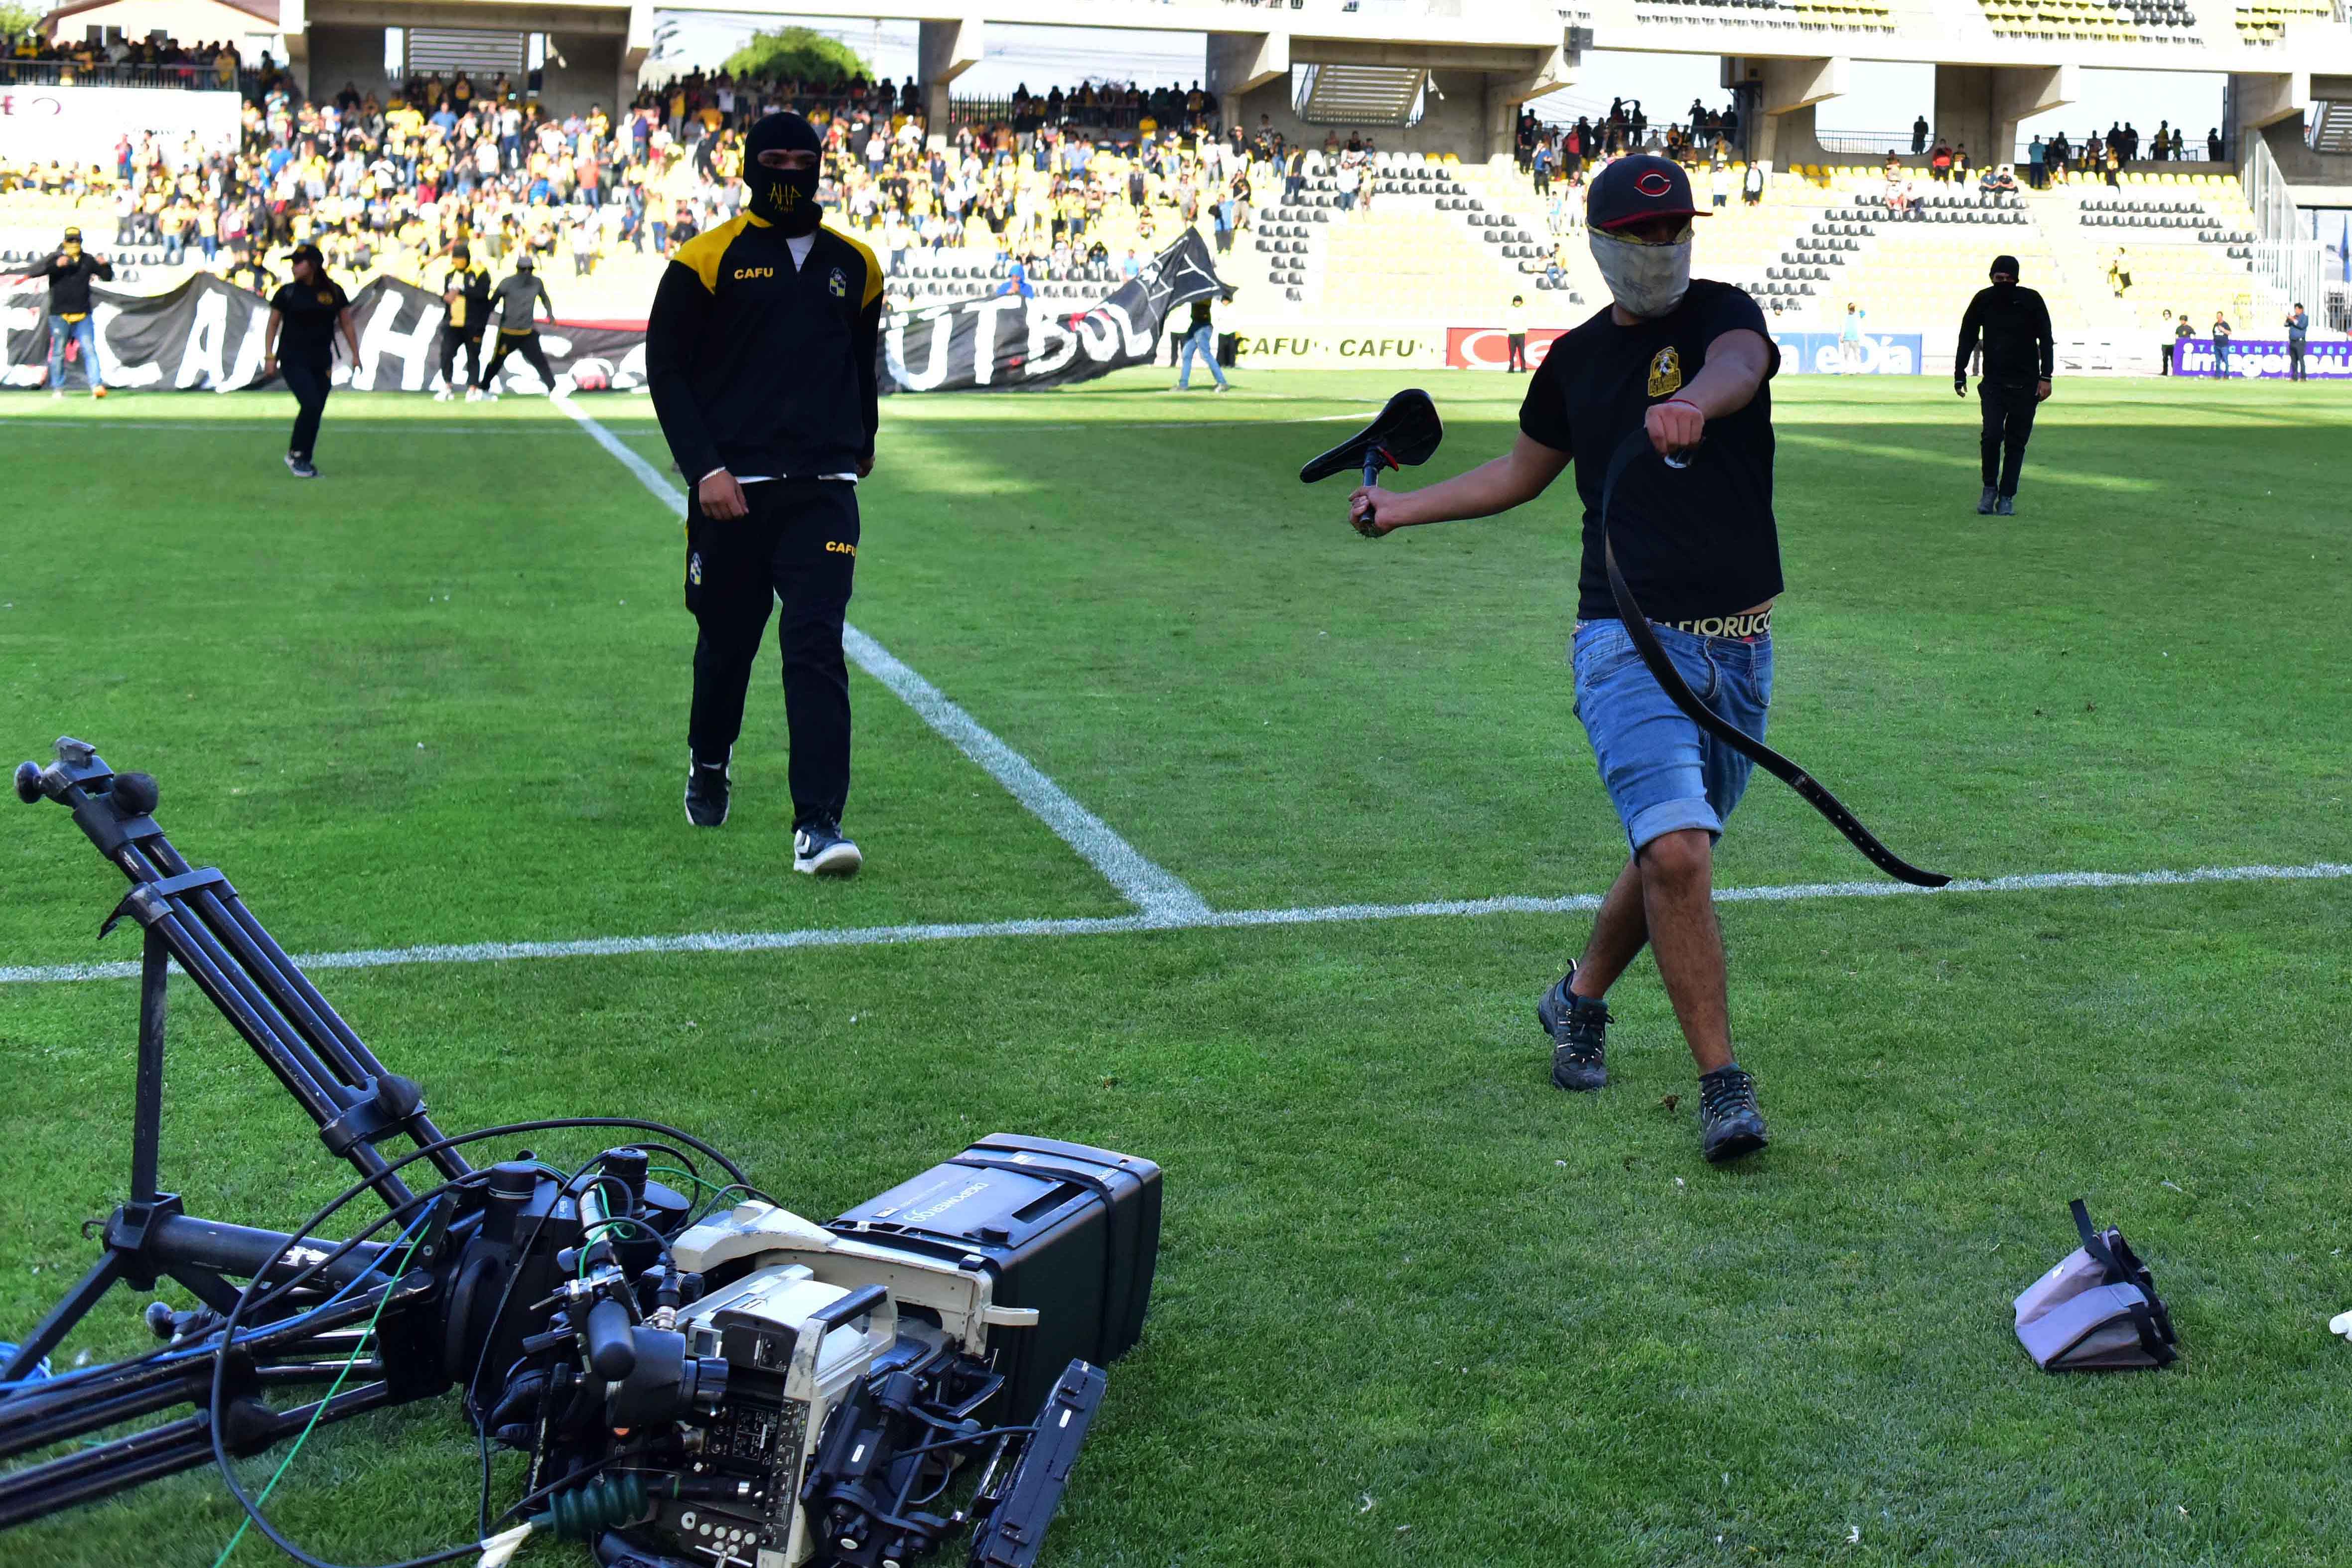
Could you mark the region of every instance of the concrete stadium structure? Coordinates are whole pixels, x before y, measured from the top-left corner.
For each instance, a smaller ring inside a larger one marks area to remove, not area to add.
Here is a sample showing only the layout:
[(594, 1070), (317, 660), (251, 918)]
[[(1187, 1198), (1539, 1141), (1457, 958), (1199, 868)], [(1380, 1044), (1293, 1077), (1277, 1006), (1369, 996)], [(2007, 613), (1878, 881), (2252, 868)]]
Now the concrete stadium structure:
[[(1303, 127), (1291, 81), (1295, 68), (1321, 67), (1334, 109), (1357, 106), (1360, 121), (1316, 112), (1315, 124), (1395, 122), (1425, 79), (1431, 90), (1420, 122), (1385, 135), (1386, 145), (1474, 160), (1507, 153), (1518, 109), (1575, 81), (1588, 49), (1710, 55), (1756, 120), (1747, 152), (1780, 166), (1832, 161), (1814, 137), (1815, 112), (1843, 94), (1854, 60), (1934, 65), (1937, 132), (1981, 150), (2013, 148), (2021, 120), (2070, 103), (2082, 68), (2225, 73), (2232, 148), (2249, 132), (2300, 120), (2320, 103), (2352, 104), (2352, 34), (2339, 0), (2212, 0), (2210, 13), (2135, 0), (1601, 0), (1572, 9), (1519, 0), (1271, 0), (1265, 4), (1103, 0), (1080, 7), (1053, 0), (732, 0), (722, 8), (746, 16), (915, 21), (920, 25), (920, 79), (940, 124), (954, 79), (982, 58), (990, 26), (1002, 24), (1199, 33), (1206, 83), (1252, 127), (1264, 116), (1296, 137)], [(652, 46), (656, 5), (637, 0), (279, 0), (279, 26), (289, 59), (314, 92), (382, 75), (385, 26), (547, 35), (557, 44), (544, 80), (544, 100), (559, 110), (628, 98)]]

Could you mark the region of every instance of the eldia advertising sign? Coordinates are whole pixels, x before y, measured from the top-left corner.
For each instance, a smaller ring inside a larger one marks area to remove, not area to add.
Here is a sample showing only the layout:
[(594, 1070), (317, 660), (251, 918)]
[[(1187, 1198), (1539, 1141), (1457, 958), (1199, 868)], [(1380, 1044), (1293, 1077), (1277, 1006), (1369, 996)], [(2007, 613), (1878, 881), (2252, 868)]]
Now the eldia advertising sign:
[(1775, 332), (1772, 339), (1781, 353), (1783, 372), (1833, 374), (1842, 374), (1912, 375), (1922, 374), (1923, 334), (1863, 331), (1850, 346), (1841, 341), (1841, 333), (1833, 332)]

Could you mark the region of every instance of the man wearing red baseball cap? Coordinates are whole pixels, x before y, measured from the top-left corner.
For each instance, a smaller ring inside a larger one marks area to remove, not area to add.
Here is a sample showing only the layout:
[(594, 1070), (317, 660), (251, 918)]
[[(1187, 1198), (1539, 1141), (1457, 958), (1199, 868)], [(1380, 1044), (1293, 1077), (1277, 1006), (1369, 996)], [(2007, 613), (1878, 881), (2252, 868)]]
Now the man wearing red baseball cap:
[(1583, 514), (1578, 619), (1572, 647), (1576, 706), (1633, 853), (1604, 900), (1583, 954), (1539, 1001), (1537, 1016), (1553, 1043), (1553, 1082), (1569, 1090), (1603, 1088), (1607, 989), (1648, 945), (1701, 1075), (1702, 1154), (1717, 1163), (1756, 1152), (1767, 1142), (1753, 1079), (1733, 1057), (1723, 942), (1711, 901), (1712, 847), (1747, 784), (1751, 765), (1678, 710), (1642, 662), (1618, 615), (1605, 567), (1601, 498), (1611, 454), (1637, 431), (1679, 468), (1640, 462), (1622, 472), (1610, 518), (1621, 570), (1677, 668), (1713, 711), (1755, 738), (1764, 736), (1772, 676), (1769, 612), (1782, 584), (1771, 502), (1774, 441), (1767, 384), (1779, 363), (1761, 310), (1740, 288), (1689, 276), (1696, 206), (1681, 167), (1646, 154), (1614, 161), (1588, 187), (1589, 244), (1612, 296), (1610, 306), (1555, 342), (1529, 385), (1514, 448), (1478, 468), (1418, 491), (1360, 489), (1351, 500), (1351, 521), (1375, 535), (1404, 526), (1491, 515), (1534, 500), (1574, 460)]

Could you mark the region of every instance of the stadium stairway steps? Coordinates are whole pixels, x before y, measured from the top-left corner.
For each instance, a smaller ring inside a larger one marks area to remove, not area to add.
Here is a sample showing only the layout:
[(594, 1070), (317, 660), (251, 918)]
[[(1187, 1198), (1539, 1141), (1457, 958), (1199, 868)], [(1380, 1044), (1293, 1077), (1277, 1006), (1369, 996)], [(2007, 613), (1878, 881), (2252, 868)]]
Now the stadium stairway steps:
[(2313, 129), (2312, 144), (2314, 151), (2326, 154), (2340, 155), (2352, 154), (2352, 101), (2329, 100), (2315, 105), (2316, 122)]
[[(2092, 324), (2088, 335), (2127, 342), (2157, 342), (2171, 330), (2165, 311), (2185, 311), (2201, 334), (2217, 309), (2229, 314), (2242, 334), (2261, 335), (2285, 315), (2287, 301), (2252, 271), (2250, 247), (2254, 219), (2233, 181), (2184, 187), (2150, 182), (2115, 188), (2084, 184), (2042, 194), (2037, 204), (2065, 292), (2079, 304)], [(2133, 280), (2127, 295), (2117, 300), (2108, 272), (2120, 247)]]

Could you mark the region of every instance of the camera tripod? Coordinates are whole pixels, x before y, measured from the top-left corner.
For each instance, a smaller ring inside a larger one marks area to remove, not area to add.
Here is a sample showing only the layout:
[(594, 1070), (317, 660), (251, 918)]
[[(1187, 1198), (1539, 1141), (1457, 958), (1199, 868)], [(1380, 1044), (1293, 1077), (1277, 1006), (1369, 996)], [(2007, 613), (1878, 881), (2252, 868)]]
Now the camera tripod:
[[(153, 820), (159, 787), (147, 773), (114, 773), (87, 742), (63, 738), (49, 765), (24, 763), (14, 774), (19, 798), (62, 804), (94, 846), (131, 884), (102, 930), (131, 919), (144, 932), (129, 1195), (104, 1222), (100, 1256), (0, 1368), (0, 1459), (29, 1453), (191, 1403), (196, 1413), (0, 1475), (0, 1529), (218, 1459), (258, 1453), (309, 1428), (443, 1392), (482, 1363), (488, 1278), (525, 1279), (527, 1258), (499, 1256), (467, 1271), (454, 1268), (468, 1247), (479, 1253), (481, 1206), (456, 1200), (481, 1192), (500, 1171), (477, 1171), (458, 1145), (548, 1125), (644, 1128), (686, 1143), (741, 1179), (723, 1155), (676, 1130), (629, 1118), (573, 1118), (446, 1137), (429, 1117), (419, 1086), (385, 1068), (252, 914), (220, 870), (191, 868)], [(393, 1226), (404, 1242), (325, 1241), (188, 1215), (179, 1194), (163, 1190), (159, 1172), (169, 970), (174, 963), (194, 981), (317, 1124), (321, 1143), (357, 1172), (356, 1193), (374, 1192), (388, 1211), (369, 1231)], [(166, 1348), (102, 1365), (42, 1376), (44, 1360), (117, 1284), (148, 1291), (169, 1278), (204, 1303), (184, 1313), (152, 1301), (146, 1320)], [(330, 1397), (280, 1410), (263, 1402), (267, 1391), (337, 1382), (349, 1384)], [(417, 1194), (402, 1173), (423, 1162), (442, 1180), (437, 1194)], [(377, 1348), (367, 1360), (352, 1360), (372, 1321)], [(415, 1148), (390, 1157), (380, 1145), (401, 1138)], [(400, 1278), (375, 1278), (398, 1252)], [(646, 1200), (677, 1198), (647, 1182)]]

